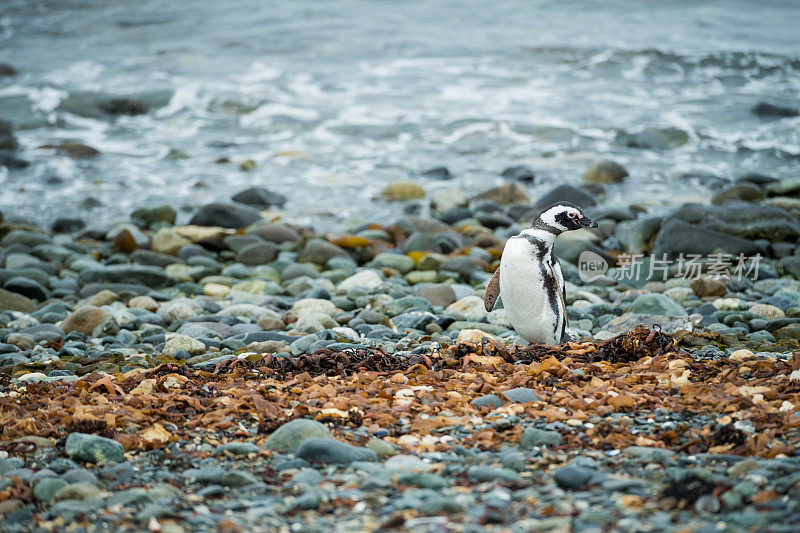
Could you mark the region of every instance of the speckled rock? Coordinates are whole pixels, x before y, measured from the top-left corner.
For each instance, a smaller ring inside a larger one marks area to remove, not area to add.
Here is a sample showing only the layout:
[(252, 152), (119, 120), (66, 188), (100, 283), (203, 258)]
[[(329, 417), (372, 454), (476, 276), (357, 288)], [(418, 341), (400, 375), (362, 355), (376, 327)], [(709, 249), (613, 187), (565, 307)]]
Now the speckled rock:
[(332, 438), (330, 430), (322, 424), (313, 420), (307, 419), (296, 419), (282, 425), (270, 435), (264, 445), (265, 449), (283, 452), (295, 452), (303, 441), (310, 438)]
[(174, 334), (167, 339), (163, 350), (164, 354), (172, 356), (181, 349), (193, 355), (198, 355), (206, 352), (206, 346), (201, 342), (186, 335), (180, 334)]
[(85, 305), (76, 309), (63, 321), (60, 324), (61, 329), (66, 333), (77, 331), (86, 335), (91, 335), (92, 331), (103, 321), (110, 316), (106, 311), (97, 307), (89, 305)]
[(68, 457), (91, 463), (111, 463), (122, 462), (124, 459), (124, 452), (122, 444), (118, 442), (98, 435), (79, 433), (71, 433), (67, 438), (65, 444), (65, 452)]

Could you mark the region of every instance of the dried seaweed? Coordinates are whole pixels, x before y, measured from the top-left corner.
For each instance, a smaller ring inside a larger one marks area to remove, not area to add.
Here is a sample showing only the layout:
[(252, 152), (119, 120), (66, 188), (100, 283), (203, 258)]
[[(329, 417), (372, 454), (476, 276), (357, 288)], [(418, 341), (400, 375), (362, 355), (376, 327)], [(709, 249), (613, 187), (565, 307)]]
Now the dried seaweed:
[[(259, 361), (235, 358), (220, 363), (212, 371), (171, 363), (120, 374), (91, 373), (74, 382), (11, 384), (0, 397), (0, 443), (29, 435), (61, 440), (72, 430), (104, 435), (121, 442), (127, 450), (156, 448), (181, 438), (206, 438), (214, 442), (245, 437), (260, 442), (286, 421), (303, 416), (328, 423), (341, 439), (354, 440), (349, 428), (364, 428), (369, 432), (385, 430), (389, 440), (410, 451), (446, 450), (453, 442), (438, 438), (454, 428), (473, 427), (459, 443), (491, 450), (519, 438), (523, 429), (517, 424), (504, 424), (504, 416), (514, 415), (528, 419), (563, 423), (562, 437), (564, 449), (617, 449), (631, 445), (663, 447), (691, 453), (710, 452), (772, 457), (793, 454), (798, 442), (800, 420), (794, 414), (800, 404), (797, 382), (785, 378), (800, 367), (800, 353), (786, 360), (763, 357), (747, 359), (695, 359), (683, 352), (662, 332), (643, 326), (601, 343), (584, 342), (559, 345), (506, 346), (495, 340), (442, 347), (433, 353), (395, 356), (378, 349), (326, 350), (295, 358), (268, 355)], [(613, 413), (650, 413), (659, 408), (672, 413), (703, 413), (704, 417), (665, 432), (655, 423), (651, 434), (632, 430)], [(540, 400), (523, 404), (508, 402), (500, 407), (477, 407), (471, 401), (488, 393), (503, 398), (503, 392), (516, 387), (530, 388)], [(748, 421), (756, 431), (750, 435), (734, 427), (735, 421)], [(484, 416), (491, 424), (474, 426)], [(24, 452), (11, 443), (10, 453)], [(601, 421), (583, 427), (590, 417)]]

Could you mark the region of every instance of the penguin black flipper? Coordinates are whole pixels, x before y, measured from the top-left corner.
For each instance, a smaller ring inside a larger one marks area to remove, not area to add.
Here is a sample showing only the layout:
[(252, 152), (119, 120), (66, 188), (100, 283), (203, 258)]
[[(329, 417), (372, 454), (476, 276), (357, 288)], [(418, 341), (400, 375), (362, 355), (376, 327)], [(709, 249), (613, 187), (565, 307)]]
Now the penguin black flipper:
[(486, 311), (492, 311), (495, 303), (500, 294), (500, 269), (498, 266), (487, 286), (484, 301)]

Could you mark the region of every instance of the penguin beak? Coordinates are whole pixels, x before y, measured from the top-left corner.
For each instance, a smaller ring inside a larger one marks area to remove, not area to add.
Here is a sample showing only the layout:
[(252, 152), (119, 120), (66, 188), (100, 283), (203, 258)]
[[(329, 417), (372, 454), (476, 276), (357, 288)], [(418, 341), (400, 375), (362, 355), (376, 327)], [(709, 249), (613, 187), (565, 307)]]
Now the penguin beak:
[(599, 226), (598, 225), (597, 222), (590, 218), (584, 216), (580, 218), (579, 217), (578, 223), (583, 227), (591, 228), (595, 228)]

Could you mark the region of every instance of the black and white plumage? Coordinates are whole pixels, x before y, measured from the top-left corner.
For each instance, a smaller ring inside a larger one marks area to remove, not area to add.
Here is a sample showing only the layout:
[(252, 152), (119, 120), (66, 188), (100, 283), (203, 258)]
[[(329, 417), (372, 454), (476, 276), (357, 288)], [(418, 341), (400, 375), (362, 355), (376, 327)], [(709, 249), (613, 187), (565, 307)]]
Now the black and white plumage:
[(488, 285), (485, 298), (486, 309), (491, 310), (500, 295), (509, 320), (519, 335), (530, 342), (554, 345), (567, 340), (566, 331), (567, 323), (565, 286), (560, 264), (553, 250), (555, 238), (561, 233), (588, 227), (597, 227), (597, 223), (586, 216), (579, 207), (568, 202), (559, 202), (544, 209), (529, 228), (508, 240), (503, 252), (500, 265)]

